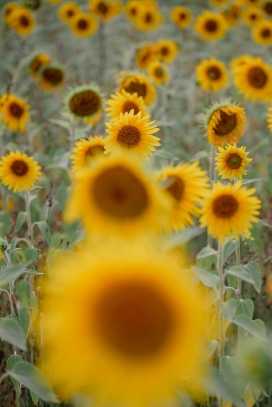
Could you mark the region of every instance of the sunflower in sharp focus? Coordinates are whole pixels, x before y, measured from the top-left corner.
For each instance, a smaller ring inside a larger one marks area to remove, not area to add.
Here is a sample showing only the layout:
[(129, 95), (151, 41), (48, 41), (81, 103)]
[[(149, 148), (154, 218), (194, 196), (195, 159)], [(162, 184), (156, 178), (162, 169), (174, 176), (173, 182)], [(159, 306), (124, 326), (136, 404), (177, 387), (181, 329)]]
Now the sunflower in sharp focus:
[(271, 45), (272, 43), (272, 23), (271, 21), (263, 20), (253, 28), (252, 33), (252, 37), (254, 42), (258, 44), (265, 45)]
[(41, 175), (40, 171), (40, 167), (36, 161), (33, 161), (33, 157), (29, 157), (25, 154), (23, 154), (18, 151), (14, 152), (12, 151), (7, 155), (2, 157), (0, 164), (0, 179), (3, 185), (7, 185), (8, 189), (11, 189), (15, 192), (29, 191), (34, 185), (36, 181)]
[(139, 48), (136, 53), (136, 63), (140, 69), (147, 69), (152, 61), (154, 60), (155, 56), (155, 47), (153, 44), (149, 43), (148, 43)]
[(156, 97), (156, 91), (154, 86), (153, 86), (145, 75), (131, 73), (126, 75), (119, 84), (118, 89), (119, 93), (123, 90), (127, 92), (132, 94), (136, 93), (139, 97), (143, 97), (144, 101), (147, 106), (151, 105)]
[(264, 16), (262, 10), (256, 7), (250, 7), (246, 9), (243, 14), (242, 17), (244, 21), (247, 26), (253, 26), (255, 25), (264, 19)]
[(60, 66), (54, 65), (49, 65), (49, 64), (43, 67), (42, 68), (39, 77), (39, 83), (42, 88), (46, 90), (53, 90), (58, 88), (62, 86), (64, 82), (63, 83), (65, 75), (64, 71)]
[(155, 61), (149, 66), (148, 71), (149, 76), (152, 78), (152, 79), (155, 84), (160, 85), (168, 82), (169, 79), (168, 74), (168, 68), (164, 64), (159, 61)]
[(158, 58), (162, 59), (163, 62), (168, 63), (172, 62), (176, 59), (178, 52), (179, 48), (177, 43), (171, 40), (160, 40), (156, 43), (155, 47), (155, 51)]
[(89, 136), (88, 139), (82, 139), (76, 142), (75, 146), (72, 151), (74, 153), (70, 156), (72, 163), (72, 171), (76, 172), (80, 170), (85, 169), (91, 165), (94, 159), (102, 156), (108, 157), (104, 155), (105, 149), (105, 142), (102, 136)]
[(252, 58), (251, 61), (241, 66), (233, 71), (234, 80), (234, 84), (241, 94), (242, 93), (247, 98), (253, 100), (258, 100), (264, 102), (271, 102), (272, 96), (272, 66), (264, 63), (262, 58)]
[(270, 107), (268, 108), (267, 119), (268, 127), (271, 132), (272, 132), (272, 107)]
[(237, 147), (236, 143), (233, 145), (228, 145), (224, 148), (218, 147), (219, 152), (216, 154), (215, 161), (217, 161), (215, 167), (222, 179), (227, 179), (231, 180), (237, 178), (242, 179), (242, 176), (248, 174), (245, 170), (248, 164), (252, 159), (247, 157), (250, 152), (246, 152), (246, 146)]
[(244, 109), (238, 106), (232, 104), (224, 103), (213, 105), (206, 115), (205, 122), (205, 127), (207, 132), (208, 140), (211, 145), (218, 146), (222, 146), (222, 147), (226, 144), (232, 144), (239, 141), (241, 136), (243, 136), (246, 123), (245, 113)]
[(266, 15), (266, 16), (271, 17), (272, 17), (272, 1), (265, 1), (262, 5), (262, 9), (263, 9)]
[(225, 18), (220, 14), (215, 13), (210, 11), (205, 11), (200, 15), (198, 16), (197, 21), (195, 25), (195, 30), (206, 40), (216, 40), (220, 39), (224, 37), (228, 28)]
[(260, 214), (261, 201), (257, 197), (252, 196), (256, 190), (255, 188), (246, 189), (242, 184), (240, 180), (234, 185), (230, 184), (224, 185), (217, 181), (213, 186), (212, 190), (207, 193), (207, 197), (201, 210), (202, 215), (200, 218), (200, 227), (208, 227), (208, 234), (213, 234), (214, 238), (218, 238), (221, 244), (223, 244), (226, 237), (230, 239), (232, 232), (235, 240), (239, 240), (239, 236), (245, 233), (249, 233), (253, 222), (258, 222), (257, 216)]
[(178, 7), (174, 7), (171, 12), (171, 19), (174, 24), (180, 29), (183, 29), (187, 27), (192, 21), (192, 17), (193, 19), (192, 13), (188, 8), (181, 6), (176, 6)]
[(112, 18), (118, 14), (121, 13), (122, 9), (122, 3), (119, 1), (98, 0), (97, 0), (90, 0), (90, 11), (97, 17), (102, 19), (103, 20), (108, 20)]
[(212, 57), (208, 60), (202, 60), (196, 68), (196, 72), (197, 82), (202, 88), (208, 91), (217, 91), (226, 87), (229, 80), (225, 64)]
[(199, 204), (203, 203), (203, 197), (209, 186), (209, 181), (206, 176), (206, 172), (201, 169), (198, 162), (194, 162), (193, 164), (188, 163), (174, 167), (170, 167), (162, 170), (158, 178), (173, 200), (174, 205), (168, 219), (165, 221), (165, 229), (167, 232), (171, 232), (171, 230), (178, 231), (194, 224), (193, 216), (199, 217), (200, 213), (200, 209)]
[(14, 95), (10, 94), (5, 94), (1, 96), (0, 107), (0, 120), (2, 119), (5, 124), (7, 125), (10, 130), (15, 131), (25, 131), (26, 127), (26, 121), (30, 120), (29, 111), (29, 106), (23, 99), (19, 98)]
[(81, 10), (79, 6), (76, 3), (72, 2), (68, 2), (64, 4), (59, 8), (58, 13), (60, 20), (65, 23), (70, 23), (71, 21), (77, 13), (81, 12)]
[(71, 114), (77, 117), (82, 118), (91, 118), (95, 117), (100, 114), (101, 114), (102, 110), (103, 102), (102, 95), (98, 86), (92, 85), (85, 85), (74, 88), (68, 94), (66, 99), (66, 103), (67, 107)]
[(126, 112), (129, 113), (133, 109), (135, 115), (141, 111), (143, 116), (147, 115), (146, 107), (142, 96), (138, 97), (136, 93), (131, 94), (122, 90), (120, 93), (112, 94), (110, 99), (107, 100), (106, 103), (109, 107), (106, 108), (107, 116), (119, 119), (121, 113), (125, 114)]
[(123, 154), (117, 157), (110, 156), (107, 160), (95, 160), (91, 168), (82, 172), (73, 185), (64, 216), (68, 222), (74, 221), (78, 218), (82, 219), (83, 224), (88, 232), (99, 232), (109, 234), (134, 235), (146, 231), (156, 231), (161, 230), (164, 218), (171, 207), (171, 202), (166, 195), (155, 182), (151, 175), (145, 173), (141, 167), (133, 163), (130, 158)]
[(82, 37), (88, 37), (92, 35), (97, 31), (98, 25), (96, 19), (90, 14), (85, 12), (79, 12), (81, 13), (77, 13), (71, 21), (70, 27), (72, 32), (77, 36)]
[(135, 18), (134, 23), (135, 24), (137, 29), (143, 31), (153, 30), (157, 28), (158, 28), (158, 26), (162, 24), (163, 20), (163, 15), (159, 13), (156, 9), (154, 9), (147, 7), (143, 6), (139, 8), (139, 12), (137, 17)]
[(27, 8), (25, 7), (18, 7), (13, 10), (11, 15), (9, 19), (9, 25), (14, 29), (17, 34), (24, 36), (28, 35), (32, 33), (35, 27), (36, 23), (33, 13)]
[(46, 54), (36, 54), (31, 60), (29, 65), (29, 69), (30, 73), (33, 78), (37, 78), (39, 73), (39, 72), (43, 66), (48, 65), (51, 60), (50, 56), (49, 56)]
[(19, 7), (18, 4), (19, 3), (10, 2), (12, 3), (7, 3), (4, 7), (4, 19), (5, 23), (9, 25), (10, 19), (12, 20), (12, 18), (11, 17), (14, 10)]
[(155, 150), (155, 146), (160, 146), (159, 138), (154, 136), (153, 134), (159, 131), (159, 128), (152, 125), (156, 122), (154, 121), (149, 122), (150, 115), (143, 116), (140, 111), (136, 116), (132, 110), (130, 113), (120, 114), (119, 119), (114, 119), (110, 122), (105, 123), (108, 128), (106, 131), (108, 135), (105, 140), (106, 153), (119, 153), (121, 150), (131, 157), (140, 159), (144, 158), (148, 158), (149, 155), (152, 155)]

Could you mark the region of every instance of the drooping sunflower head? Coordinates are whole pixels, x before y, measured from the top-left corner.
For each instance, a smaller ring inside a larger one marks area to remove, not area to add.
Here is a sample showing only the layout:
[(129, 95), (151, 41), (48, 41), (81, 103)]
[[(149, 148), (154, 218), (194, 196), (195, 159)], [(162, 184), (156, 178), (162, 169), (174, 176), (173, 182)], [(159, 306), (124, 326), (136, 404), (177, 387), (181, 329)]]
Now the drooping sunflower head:
[(168, 82), (169, 79), (168, 74), (168, 68), (162, 62), (158, 61), (155, 61), (151, 63), (148, 69), (148, 73), (149, 75), (152, 79), (155, 84), (160, 85)]
[(120, 1), (104, 0), (90, 0), (90, 11), (97, 17), (102, 19), (103, 20), (108, 20), (112, 18), (116, 15), (122, 12), (122, 4)]
[(8, 20), (10, 26), (14, 29), (17, 34), (24, 36), (26, 36), (32, 33), (35, 27), (36, 23), (33, 13), (26, 7), (16, 7), (12, 12)]
[(74, 153), (70, 156), (72, 163), (72, 171), (77, 172), (81, 170), (85, 169), (92, 165), (93, 161), (97, 158), (102, 156), (102, 154), (104, 158), (109, 156), (104, 155), (105, 149), (105, 143), (102, 136), (90, 136), (86, 139), (81, 139), (76, 142), (75, 146), (72, 151)]
[(12, 20), (11, 15), (12, 17), (12, 13), (17, 7), (18, 9), (18, 3), (12, 2), (8, 3), (4, 6), (4, 13), (3, 11), (4, 19), (5, 23), (9, 25), (10, 19)]
[(176, 59), (178, 52), (179, 48), (177, 43), (171, 40), (159, 40), (155, 45), (155, 51), (157, 55), (158, 58), (162, 59), (163, 62), (168, 63), (172, 62)]
[(191, 11), (187, 8), (182, 6), (176, 6), (178, 7), (174, 7), (171, 12), (171, 19), (176, 26), (180, 29), (183, 29), (189, 25), (192, 21), (193, 16), (192, 15)]
[(250, 152), (246, 152), (246, 146), (238, 147), (237, 148), (236, 143), (232, 145), (228, 145), (224, 148), (218, 147), (219, 152), (216, 154), (215, 161), (217, 161), (215, 167), (222, 179), (227, 179), (231, 180), (237, 178), (242, 179), (242, 176), (248, 174), (245, 170), (248, 164), (253, 160), (247, 157)]
[(268, 17), (272, 17), (272, 1), (270, 0), (266, 1), (265, 1), (262, 6), (263, 9), (265, 13)]
[(59, 8), (58, 13), (60, 20), (65, 23), (70, 23), (71, 21), (77, 13), (81, 12), (81, 10), (79, 6), (76, 3), (72, 2), (68, 2), (64, 4)]
[(25, 131), (26, 127), (26, 121), (30, 120), (29, 111), (29, 105), (22, 99), (14, 95), (10, 94), (5, 94), (1, 96), (0, 105), (0, 117), (8, 127), (11, 131)]
[(225, 65), (213, 57), (208, 60), (202, 60), (196, 68), (196, 75), (198, 84), (204, 89), (208, 91), (217, 91), (221, 89), (226, 87), (229, 79)]
[(139, 97), (143, 97), (145, 104), (148, 106), (152, 104), (156, 97), (156, 91), (154, 86), (150, 82), (147, 77), (147, 76), (135, 73), (130, 73), (123, 77), (123, 78), (119, 84), (118, 89), (119, 93), (123, 90), (131, 94), (136, 93)]
[(210, 11), (205, 11), (200, 15), (198, 16), (197, 21), (195, 25), (195, 29), (204, 39), (209, 40), (217, 40), (222, 38), (225, 36), (228, 26), (224, 17), (220, 14), (215, 13)]
[(139, 96), (135, 93), (131, 94), (122, 90), (120, 93), (112, 94), (110, 99), (107, 100), (106, 103), (109, 107), (106, 108), (107, 116), (119, 119), (121, 113), (125, 114), (126, 113), (130, 113), (131, 110), (133, 110), (135, 115), (141, 111), (143, 116), (147, 115), (146, 107), (142, 96)]
[(272, 23), (271, 21), (263, 20), (253, 28), (252, 33), (252, 37), (254, 42), (258, 44), (265, 45), (270, 45), (272, 42)]
[(239, 141), (241, 136), (243, 136), (246, 123), (246, 117), (244, 109), (240, 107), (230, 103), (227, 101), (219, 104), (215, 104), (208, 110), (206, 114), (203, 118), (204, 124), (207, 132), (208, 140), (211, 145), (218, 146), (223, 146), (226, 144), (232, 144)]
[(66, 104), (68, 109), (71, 114), (77, 117), (82, 118), (90, 118), (94, 117), (102, 112), (103, 102), (102, 95), (98, 86), (92, 85), (82, 85), (84, 86), (79, 86), (70, 91), (67, 96), (66, 100)]
[(105, 142), (106, 153), (110, 153), (119, 154), (121, 151), (134, 158), (139, 159), (147, 158), (155, 152), (155, 147), (160, 145), (159, 138), (152, 135), (160, 130), (153, 125), (155, 121), (149, 122), (150, 115), (142, 116), (142, 112), (138, 112), (136, 116), (132, 110), (130, 113), (120, 114), (119, 119), (114, 119), (110, 122), (106, 122), (108, 136), (106, 137)]
[(75, 15), (71, 21), (70, 27), (72, 32), (77, 36), (82, 37), (88, 37), (92, 35), (97, 31), (98, 25), (96, 20), (90, 13), (84, 12), (80, 12)]
[(154, 60), (155, 56), (155, 47), (153, 44), (149, 43), (147, 43), (139, 48), (136, 53), (136, 63), (140, 69), (147, 69), (152, 61)]
[(39, 83), (42, 88), (46, 90), (53, 90), (57, 89), (63, 85), (64, 83), (65, 73), (62, 67), (58, 65), (50, 65), (48, 64), (41, 68), (41, 70), (39, 76)]
[(241, 181), (240, 181), (233, 185), (229, 184), (224, 185), (217, 181), (213, 186), (212, 190), (207, 193), (207, 197), (201, 210), (202, 215), (200, 219), (200, 227), (208, 227), (208, 233), (219, 239), (220, 243), (224, 243), (225, 238), (231, 238), (231, 234), (233, 234), (235, 240), (239, 240), (239, 236), (245, 233), (249, 233), (253, 223), (258, 221), (256, 217), (259, 215), (261, 205), (261, 201), (256, 197), (252, 196), (256, 190), (255, 188), (247, 189), (243, 187)]
[(33, 157), (29, 157), (25, 154), (23, 154), (18, 151), (14, 152), (12, 151), (7, 155), (2, 157), (0, 164), (0, 179), (3, 185), (7, 185), (8, 189), (11, 189), (15, 192), (29, 191), (34, 185), (34, 184), (41, 174), (40, 171), (40, 167), (36, 161), (33, 161)]
[(50, 56), (46, 54), (42, 53), (43, 54), (40, 53), (36, 54), (34, 56), (31, 60), (29, 65), (29, 69), (30, 73), (33, 78), (37, 78), (42, 67), (48, 64), (51, 60)]
[(136, 26), (137, 29), (143, 31), (149, 31), (153, 30), (157, 28), (162, 24), (163, 20), (163, 15), (154, 7), (151, 8), (144, 4), (147, 2), (142, 2), (140, 9), (139, 7), (139, 12), (137, 16), (133, 21)]
[(257, 7), (248, 7), (244, 12), (242, 16), (242, 17), (244, 21), (247, 26), (251, 26), (255, 25), (261, 21), (262, 21), (264, 17), (263, 13), (261, 9)]

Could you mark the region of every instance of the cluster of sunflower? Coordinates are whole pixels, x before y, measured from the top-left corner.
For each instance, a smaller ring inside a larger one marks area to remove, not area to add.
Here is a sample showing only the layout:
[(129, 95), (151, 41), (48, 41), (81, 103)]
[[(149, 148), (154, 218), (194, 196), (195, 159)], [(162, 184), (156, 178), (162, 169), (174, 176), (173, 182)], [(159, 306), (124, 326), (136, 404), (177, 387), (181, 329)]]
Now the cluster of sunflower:
[(4, 20), (6, 24), (18, 34), (22, 36), (26, 36), (32, 33), (36, 25), (36, 21), (33, 12), (27, 7), (19, 6), (18, 3), (13, 2), (7, 4), (4, 9)]
[(29, 64), (29, 72), (33, 79), (38, 80), (40, 87), (45, 90), (54, 90), (60, 87), (64, 84), (65, 72), (63, 68), (58, 64), (52, 61), (50, 56), (45, 53), (35, 53), (35, 55), (31, 56)]

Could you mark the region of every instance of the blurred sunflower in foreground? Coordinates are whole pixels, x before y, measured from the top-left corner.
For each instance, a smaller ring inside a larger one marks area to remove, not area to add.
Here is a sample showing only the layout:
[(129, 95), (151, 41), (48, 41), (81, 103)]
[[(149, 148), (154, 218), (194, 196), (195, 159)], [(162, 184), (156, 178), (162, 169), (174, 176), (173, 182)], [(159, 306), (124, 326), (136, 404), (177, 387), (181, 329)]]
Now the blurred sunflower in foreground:
[(213, 57), (207, 60), (203, 60), (197, 65), (196, 70), (197, 83), (204, 89), (208, 91), (217, 91), (227, 86), (229, 80), (226, 68), (224, 64)]
[(216, 154), (215, 161), (217, 161), (215, 167), (222, 179), (227, 179), (231, 180), (237, 178), (242, 179), (242, 176), (248, 174), (245, 170), (248, 163), (252, 161), (252, 159), (246, 156), (250, 153), (246, 151), (246, 146), (237, 147), (236, 143), (233, 145), (228, 145), (224, 148), (218, 147), (219, 152)]
[(3, 94), (0, 99), (0, 119), (7, 125), (10, 130), (15, 131), (26, 131), (26, 121), (30, 120), (29, 111), (29, 105), (22, 99), (14, 95), (10, 94)]

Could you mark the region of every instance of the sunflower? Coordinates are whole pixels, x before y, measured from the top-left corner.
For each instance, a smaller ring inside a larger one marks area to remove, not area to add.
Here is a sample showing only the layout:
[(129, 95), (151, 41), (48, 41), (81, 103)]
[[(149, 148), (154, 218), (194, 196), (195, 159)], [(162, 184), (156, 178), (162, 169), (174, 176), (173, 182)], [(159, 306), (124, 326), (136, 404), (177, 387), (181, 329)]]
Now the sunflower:
[(125, 4), (125, 12), (129, 20), (134, 23), (137, 18), (139, 14), (139, 11), (141, 7), (141, 2), (138, 0), (131, 0)]
[(160, 85), (168, 82), (169, 78), (168, 77), (168, 70), (166, 66), (162, 63), (159, 61), (155, 61), (149, 66), (148, 71), (149, 76), (152, 78), (152, 79), (155, 84)]
[(272, 132), (272, 107), (270, 107), (268, 108), (267, 119), (268, 127), (271, 132)]
[(102, 136), (90, 136), (86, 139), (81, 139), (77, 141), (73, 150), (72, 149), (73, 154), (71, 155), (72, 167), (72, 171), (76, 172), (76, 171), (84, 169), (89, 166), (95, 158), (99, 157), (104, 154), (105, 150), (105, 143)]
[(262, 6), (263, 9), (266, 14), (270, 17), (272, 16), (272, 1), (265, 1)]
[(92, 85), (84, 85), (75, 88), (71, 90), (68, 94), (66, 99), (66, 103), (67, 107), (71, 114), (77, 117), (82, 118), (97, 118), (97, 116), (101, 114), (102, 110), (103, 102), (102, 95), (98, 86)]
[(201, 169), (198, 162), (194, 162), (193, 164), (187, 163), (174, 167), (170, 167), (162, 170), (158, 177), (159, 181), (164, 185), (166, 190), (172, 198), (174, 203), (172, 210), (165, 224), (165, 229), (168, 233), (172, 230), (178, 231), (194, 224), (193, 216), (200, 216), (200, 211), (199, 204), (203, 201), (203, 197), (208, 187), (209, 180), (206, 176), (206, 172)]
[(176, 396), (177, 387), (181, 387), (180, 378), (189, 376), (198, 379), (202, 370), (203, 351), (200, 337), (205, 318), (205, 296), (200, 295), (188, 274), (180, 269), (178, 260), (173, 255), (162, 253), (141, 242), (115, 242), (97, 246), (95, 251), (90, 246), (82, 250), (79, 257), (72, 254), (59, 256), (52, 265), (50, 273), (54, 278), (52, 282), (47, 284), (43, 312), (45, 319), (45, 371), (51, 382), (63, 399), (69, 399), (76, 393), (82, 393), (92, 397), (95, 404), (144, 407), (152, 405), (165, 405)]
[(157, 28), (163, 21), (163, 16), (154, 8), (152, 8), (146, 7), (142, 5), (139, 9), (139, 12), (137, 16), (134, 21), (134, 25), (135, 24), (137, 29), (142, 31), (153, 30)]
[(240, 67), (241, 66), (251, 62), (254, 61), (254, 57), (253, 57), (250, 55), (240, 55), (240, 56), (233, 58), (230, 63), (230, 68), (233, 74), (235, 70), (235, 69)]
[(202, 60), (198, 66), (197, 64), (196, 71), (197, 83), (204, 89), (208, 91), (217, 91), (226, 87), (229, 80), (225, 64), (212, 57), (207, 60)]
[(8, 189), (11, 189), (15, 192), (21, 192), (25, 190), (27, 191), (31, 189), (36, 181), (41, 175), (40, 171), (40, 167), (36, 161), (33, 161), (33, 157), (29, 157), (25, 154), (23, 154), (18, 151), (14, 152), (12, 151), (7, 155), (2, 157), (2, 159), (0, 162), (0, 179), (3, 185), (8, 186)]
[(242, 0), (242, 3), (247, 6), (258, 6), (260, 5), (262, 0)]
[(174, 24), (180, 29), (183, 29), (189, 25), (192, 21), (193, 16), (192, 15), (191, 11), (187, 8), (182, 6), (176, 6), (178, 7), (174, 7), (171, 12), (171, 19)]
[(216, 154), (215, 161), (217, 161), (215, 167), (222, 179), (227, 179), (231, 180), (237, 178), (242, 179), (242, 176), (248, 174), (245, 170), (248, 163), (252, 161), (252, 159), (247, 157), (250, 152), (246, 152), (246, 147), (244, 146), (237, 148), (236, 143), (233, 145), (228, 145), (224, 148), (218, 147), (219, 152)]
[(24, 36), (31, 34), (33, 32), (36, 22), (32, 12), (27, 8), (25, 7), (16, 7), (12, 12), (8, 20), (9, 21), (9, 25), (15, 30), (17, 34)]
[(146, 105), (148, 106), (151, 105), (156, 97), (156, 91), (154, 87), (145, 75), (130, 73), (132, 74), (127, 74), (121, 81), (119, 84), (118, 91), (120, 92), (123, 90), (131, 94), (132, 94), (136, 93), (139, 97), (142, 96)]
[(110, 99), (107, 100), (106, 103), (109, 107), (106, 108), (107, 116), (114, 118), (119, 118), (121, 113), (125, 114), (126, 112), (129, 113), (133, 109), (135, 115), (141, 111), (143, 116), (147, 115), (146, 107), (143, 100), (142, 96), (138, 97), (136, 93), (131, 94), (122, 90), (120, 93), (112, 94)]
[(10, 18), (12, 21), (12, 17), (11, 17), (14, 10), (19, 7), (18, 4), (19, 3), (10, 2), (12, 3), (7, 3), (4, 7), (4, 19), (5, 23), (9, 25), (10, 23)]
[(92, 116), (90, 117), (86, 117), (84, 118), (84, 122), (89, 125), (93, 126), (101, 121), (102, 117), (102, 111), (103, 110), (99, 111)]
[(217, 7), (223, 5), (228, 4), (229, 0), (210, 0), (211, 5), (212, 5)]
[(244, 21), (247, 26), (252, 26), (258, 23), (263, 20), (264, 17), (263, 14), (262, 10), (256, 7), (250, 7), (246, 9), (243, 14), (242, 17)]
[(242, 14), (242, 5), (240, 1), (241, 0), (238, 0), (231, 4), (230, 4), (228, 8), (224, 10), (222, 14), (226, 20), (227, 24), (230, 26), (235, 26), (239, 20)]
[(136, 53), (136, 63), (140, 69), (147, 69), (152, 61), (154, 60), (155, 56), (155, 46), (152, 44), (148, 43), (138, 49)]
[(244, 129), (246, 124), (245, 113), (244, 109), (236, 105), (230, 104), (226, 100), (226, 103), (214, 104), (208, 111), (204, 119), (209, 143), (215, 146), (223, 146), (226, 144), (231, 144), (240, 140), (240, 138), (244, 133)]
[(99, 159), (95, 160), (91, 169), (86, 169), (72, 186), (71, 194), (68, 200), (66, 211), (63, 215), (68, 222), (81, 218), (86, 229), (90, 232), (95, 232), (119, 234), (127, 236), (139, 233), (143, 231), (161, 230), (163, 220), (171, 206), (171, 202), (164, 192), (156, 184), (154, 179), (131, 161), (130, 158), (123, 154), (117, 157), (110, 157), (106, 160)]
[(272, 66), (268, 65), (263, 62), (262, 58), (252, 58), (251, 61), (245, 64), (234, 70), (233, 74), (234, 76), (234, 85), (236, 86), (240, 93), (244, 93), (245, 97), (253, 100), (258, 100), (264, 102), (271, 102), (272, 94)]
[(49, 56), (46, 54), (39, 54), (41, 53), (37, 54), (31, 59), (29, 66), (29, 69), (30, 73), (33, 78), (37, 78), (40, 70), (43, 66), (47, 65), (51, 60), (50, 56)]
[(158, 41), (155, 45), (155, 50), (157, 57), (161, 59), (163, 62), (168, 63), (172, 62), (176, 59), (178, 52), (179, 48), (177, 43), (171, 40), (165, 40), (163, 39)]
[(270, 45), (272, 42), (272, 23), (271, 21), (263, 20), (253, 28), (252, 33), (252, 37), (254, 42), (258, 44), (265, 45)]
[(160, 130), (159, 128), (151, 125), (156, 122), (154, 121), (149, 122), (150, 115), (142, 116), (141, 110), (134, 116), (134, 111), (130, 111), (130, 113), (120, 114), (119, 119), (114, 119), (110, 122), (105, 123), (108, 128), (106, 131), (108, 135), (105, 140), (106, 153), (109, 153), (123, 151), (132, 157), (139, 158), (146, 158), (155, 151), (155, 147), (160, 145), (159, 138), (152, 135)]
[(195, 25), (195, 29), (204, 39), (209, 40), (217, 40), (222, 38), (225, 36), (228, 26), (225, 19), (222, 15), (209, 11), (205, 11), (200, 15), (198, 16), (197, 21)]
[(10, 94), (5, 94), (1, 97), (0, 108), (0, 114), (3, 117), (1, 118), (11, 131), (25, 131), (26, 127), (26, 121), (30, 120), (29, 111), (29, 106), (23, 99), (19, 98), (14, 95)]
[(94, 34), (97, 29), (98, 26), (96, 21), (94, 17), (90, 14), (85, 12), (79, 12), (81, 13), (77, 13), (71, 21), (71, 23), (70, 27), (72, 31), (76, 36), (83, 37), (88, 37)]
[(45, 65), (41, 70), (39, 77), (39, 82), (41, 87), (46, 90), (50, 90), (55, 89), (63, 85), (63, 81), (65, 76), (64, 70), (59, 66), (55, 65)]
[(60, 20), (65, 23), (70, 23), (71, 21), (77, 13), (81, 12), (80, 8), (76, 3), (72, 2), (68, 2), (64, 4), (59, 8), (58, 13)]
[(245, 233), (248, 233), (252, 226), (252, 222), (258, 222), (256, 217), (260, 212), (261, 202), (257, 197), (252, 196), (256, 190), (253, 188), (247, 189), (242, 186), (242, 182), (238, 181), (235, 185), (229, 184), (224, 185), (217, 181), (213, 186), (212, 190), (207, 193), (206, 200), (201, 210), (200, 225), (202, 227), (208, 227), (208, 233), (219, 239), (220, 243), (223, 244), (226, 237), (231, 238), (231, 232), (234, 236), (235, 240), (238, 240), (239, 236)]
[(103, 20), (108, 20), (112, 18), (116, 15), (122, 12), (122, 3), (119, 1), (98, 0), (90, 0), (90, 11), (97, 17), (102, 19)]

